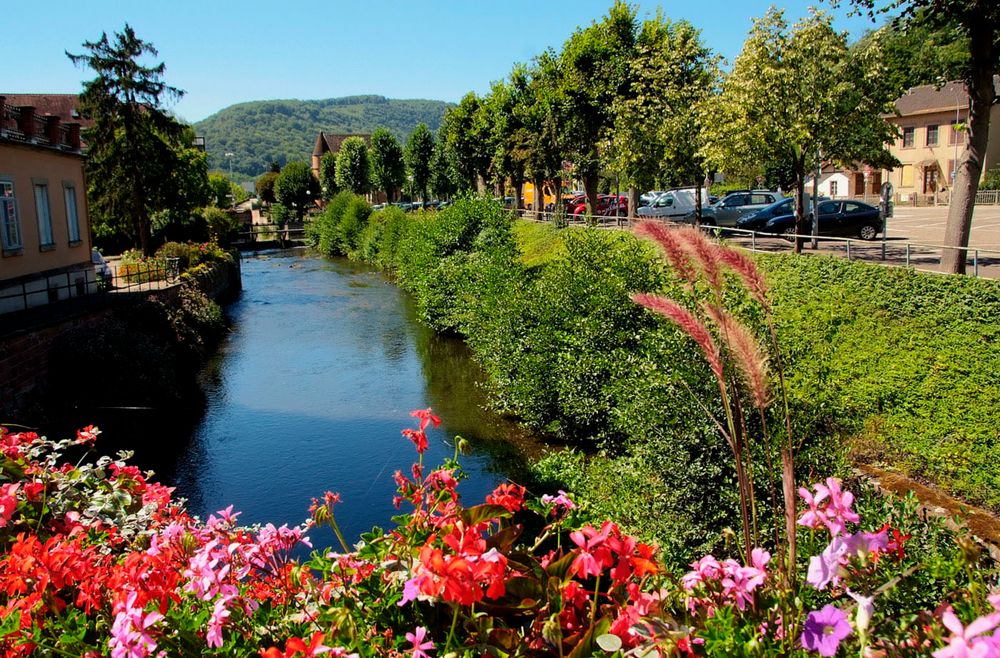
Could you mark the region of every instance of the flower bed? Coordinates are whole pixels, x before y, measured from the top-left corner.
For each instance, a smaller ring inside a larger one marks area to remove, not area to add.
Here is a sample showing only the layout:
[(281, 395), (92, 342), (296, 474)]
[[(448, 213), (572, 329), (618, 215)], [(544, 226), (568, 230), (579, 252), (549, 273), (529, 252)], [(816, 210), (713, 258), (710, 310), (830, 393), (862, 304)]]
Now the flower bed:
[[(625, 534), (611, 521), (596, 522), (565, 493), (528, 500), (521, 486), (503, 483), (481, 505), (462, 506), (457, 491), (462, 469), (454, 459), (433, 471), (422, 463), (428, 424), (440, 422), (428, 409), (414, 412), (419, 425), (403, 432), (415, 445), (419, 458), (409, 474), (396, 472), (397, 506), (406, 508), (390, 531), (367, 534), (353, 547), (347, 546), (336, 525), (336, 493), (312, 500), (310, 520), (299, 527), (240, 526), (231, 507), (198, 521), (171, 499), (171, 492), (120, 459), (69, 462), (66, 455), (92, 448), (99, 430), (88, 426), (72, 440), (51, 441), (29, 432), (0, 432), (0, 650), (5, 655), (145, 656), (152, 655), (372, 656), (521, 655), (732, 655), (997, 656), (1000, 649), (1000, 600), (969, 537), (949, 534), (954, 550), (948, 556), (923, 554), (925, 534), (947, 532), (895, 507), (888, 518), (864, 519), (853, 509), (853, 496), (832, 479), (799, 491), (803, 504), (798, 521), (804, 554), (793, 569), (783, 568), (784, 555), (758, 547), (738, 559), (703, 556), (681, 577), (662, 569), (654, 547)], [(333, 527), (343, 545), (314, 551), (305, 563), (289, 558), (292, 548), (309, 544), (308, 529), (325, 523)]]

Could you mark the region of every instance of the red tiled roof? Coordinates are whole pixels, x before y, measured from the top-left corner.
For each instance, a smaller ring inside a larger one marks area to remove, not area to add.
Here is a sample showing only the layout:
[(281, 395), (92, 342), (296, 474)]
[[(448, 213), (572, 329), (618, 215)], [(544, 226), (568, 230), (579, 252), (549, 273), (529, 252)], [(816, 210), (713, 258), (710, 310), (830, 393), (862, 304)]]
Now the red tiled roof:
[(79, 97), (75, 94), (24, 94), (4, 93), (0, 92), (0, 96), (5, 97), (6, 104), (13, 106), (33, 106), (37, 115), (46, 115), (59, 116), (62, 122), (77, 122), (84, 128), (89, 127), (93, 124), (92, 120), (80, 118), (77, 111)]
[(335, 153), (339, 152), (342, 145), (345, 140), (350, 137), (361, 137), (366, 143), (370, 143), (371, 134), (329, 134), (324, 132), (320, 132), (315, 144), (313, 155), (320, 156), (329, 151)]

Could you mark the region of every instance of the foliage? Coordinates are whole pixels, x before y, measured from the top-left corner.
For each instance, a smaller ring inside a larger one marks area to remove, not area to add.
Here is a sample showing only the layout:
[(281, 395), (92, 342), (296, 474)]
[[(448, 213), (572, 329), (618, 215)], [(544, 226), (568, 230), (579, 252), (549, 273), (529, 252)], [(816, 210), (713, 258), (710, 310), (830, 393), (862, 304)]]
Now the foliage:
[(276, 181), (280, 172), (269, 171), (263, 174), (256, 180), (255, 185), (258, 198), (263, 202), (269, 204), (275, 203), (276, 200), (274, 190)]
[(326, 206), (321, 214), (317, 216), (307, 228), (307, 237), (312, 245), (325, 255), (349, 255), (357, 249), (362, 231), (364, 230), (371, 212), (371, 208), (364, 198), (345, 190), (337, 194)]
[(297, 220), (301, 221), (307, 207), (312, 206), (319, 197), (319, 183), (313, 175), (311, 169), (307, 163), (300, 161), (294, 161), (285, 165), (275, 181), (274, 188), (275, 199), (277, 203), (293, 209)]
[(980, 189), (987, 190), (1000, 190), (1000, 165), (996, 165), (986, 172), (982, 184), (980, 185)]
[(432, 161), (435, 151), (435, 138), (426, 123), (419, 123), (406, 141), (405, 158), (406, 169), (412, 181), (413, 187), (423, 201), (428, 199), (427, 195), (432, 177)]
[(215, 169), (225, 169), (229, 163), (224, 153), (233, 153), (232, 164), (235, 174), (249, 178), (265, 172), (274, 161), (280, 165), (307, 157), (313, 152), (315, 140), (320, 131), (336, 134), (370, 134), (377, 126), (385, 126), (398, 140), (405, 140), (418, 124), (425, 123), (432, 130), (438, 130), (443, 114), (450, 104), (442, 101), (413, 99), (402, 100), (370, 95), (316, 100), (266, 100), (234, 104), (195, 124), (198, 134), (205, 136), (210, 166)]
[(239, 185), (232, 181), (224, 173), (213, 172), (208, 175), (208, 184), (210, 189), (211, 201), (217, 208), (230, 208), (246, 200), (249, 196), (245, 190)]
[(202, 214), (208, 227), (210, 239), (213, 241), (223, 245), (228, 245), (236, 238), (238, 233), (243, 227), (243, 223), (236, 213), (230, 212), (214, 207), (207, 207), (202, 210)]
[(431, 161), (430, 186), (436, 196), (440, 199), (449, 199), (458, 189), (456, 174), (443, 140), (439, 139), (434, 147), (434, 151)]
[(358, 194), (366, 194), (370, 188), (370, 168), (368, 148), (364, 140), (359, 137), (351, 137), (344, 140), (337, 155), (336, 168), (336, 181), (339, 188)]
[(892, 111), (893, 92), (883, 74), (878, 41), (866, 49), (848, 50), (846, 36), (833, 30), (830, 16), (816, 10), (789, 30), (782, 11), (773, 8), (762, 18), (757, 20), (730, 74), (725, 80), (719, 97), (703, 107), (704, 145), (702, 151), (711, 167), (722, 170), (730, 167), (749, 171), (771, 162), (792, 162), (797, 196), (796, 214), (799, 224), (805, 218), (803, 189), (806, 173), (818, 159), (846, 164), (866, 162), (878, 165), (890, 160), (885, 144), (893, 138), (893, 129), (881, 116)]
[(475, 192), (478, 188), (479, 177), (486, 178), (491, 156), (488, 134), (490, 129), (483, 102), (474, 92), (468, 92), (456, 106), (448, 109), (443, 117), (439, 134), (439, 142), (443, 144), (447, 158), (455, 174), (454, 180), (458, 191)]
[(369, 153), (371, 181), (374, 189), (386, 192), (386, 200), (390, 202), (395, 200), (396, 193), (402, 186), (405, 180), (405, 167), (403, 150), (398, 140), (386, 129), (380, 127), (373, 132), (371, 138), (371, 147)]
[(111, 40), (105, 32), (96, 42), (84, 42), (85, 55), (66, 54), (74, 63), (92, 69), (98, 76), (85, 83), (80, 98), (80, 113), (95, 122), (83, 135), (88, 144), (88, 199), (97, 232), (106, 235), (125, 234), (148, 255), (153, 252), (150, 213), (163, 209), (188, 210), (204, 203), (206, 167), (204, 156), (190, 148), (190, 132), (161, 108), (163, 101), (180, 97), (182, 92), (162, 82), (164, 63), (148, 66), (139, 63), (142, 56), (157, 56), (156, 48), (136, 36), (127, 23)]
[(336, 169), (337, 155), (328, 150), (320, 159), (319, 178), (322, 199), (327, 202), (340, 191), (336, 180)]

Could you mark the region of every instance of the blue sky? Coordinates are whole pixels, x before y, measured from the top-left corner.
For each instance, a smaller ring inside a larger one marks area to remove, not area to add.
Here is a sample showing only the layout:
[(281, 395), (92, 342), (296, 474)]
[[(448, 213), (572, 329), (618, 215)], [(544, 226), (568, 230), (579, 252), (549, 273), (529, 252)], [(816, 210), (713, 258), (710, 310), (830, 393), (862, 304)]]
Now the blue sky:
[[(515, 61), (526, 61), (549, 46), (558, 49), (575, 28), (602, 16), (612, 0), (428, 0), (420, 3), (384, 0), (250, 1), (240, 3), (131, 0), (50, 1), (44, 4), (6, 1), (2, 21), (0, 92), (77, 92), (89, 72), (72, 66), (63, 51), (82, 52), (80, 44), (130, 23), (142, 39), (154, 43), (167, 67), (165, 81), (188, 92), (172, 109), (182, 118), (195, 122), (235, 102), (281, 98), (316, 99), (358, 94), (378, 94), (395, 98), (429, 98), (456, 102), (467, 90), (486, 91), (490, 82), (506, 75)], [(662, 3), (638, 2), (639, 16), (652, 15), (659, 6), (670, 19), (686, 19), (701, 30), (706, 44), (731, 61), (739, 52), (753, 18), (764, 14), (771, 2), (752, 0), (669, 0)], [(857, 38), (870, 24), (866, 19), (849, 17), (847, 7), (832, 9), (828, 3), (788, 0), (780, 5), (792, 21), (806, 14), (809, 5), (817, 5), (834, 15), (836, 26)]]

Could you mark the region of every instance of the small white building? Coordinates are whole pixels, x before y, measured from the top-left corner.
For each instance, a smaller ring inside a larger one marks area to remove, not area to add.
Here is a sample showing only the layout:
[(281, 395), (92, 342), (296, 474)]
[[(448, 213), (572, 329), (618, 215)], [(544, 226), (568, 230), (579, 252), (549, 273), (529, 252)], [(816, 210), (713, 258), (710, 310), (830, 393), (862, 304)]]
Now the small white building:
[[(851, 180), (847, 172), (837, 170), (823, 173), (820, 175), (818, 187), (819, 195), (834, 199), (852, 197)], [(813, 182), (812, 177), (808, 177), (805, 182), (805, 188), (806, 192), (811, 194), (813, 187)]]

